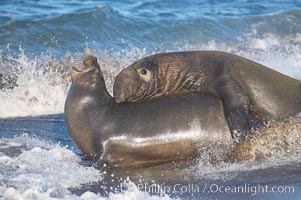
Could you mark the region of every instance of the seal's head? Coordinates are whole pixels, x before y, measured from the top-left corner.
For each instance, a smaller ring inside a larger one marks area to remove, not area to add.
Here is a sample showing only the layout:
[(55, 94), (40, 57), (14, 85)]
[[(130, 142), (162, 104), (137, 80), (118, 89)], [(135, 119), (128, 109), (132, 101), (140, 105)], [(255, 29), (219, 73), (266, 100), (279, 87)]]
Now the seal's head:
[(209, 79), (204, 76), (205, 72), (199, 69), (196, 70), (194, 66), (198, 66), (202, 59), (194, 52), (174, 52), (170, 53), (161, 53), (152, 55), (139, 60), (121, 71), (121, 72), (116, 78), (113, 90), (116, 104), (124, 101), (131, 102), (154, 99), (162, 96), (166, 96), (191, 92), (198, 92), (200, 87)]
[(99, 83), (105, 82), (103, 81), (103, 77), (96, 57), (89, 55), (88, 55), (83, 62), (83, 65), (81, 69), (78, 68), (74, 66), (72, 67), (71, 74), (72, 84), (83, 87), (90, 90), (90, 89), (94, 89)]
[(158, 68), (156, 60), (150, 57), (139, 60), (121, 71), (119, 75), (116, 78), (113, 89), (113, 93), (116, 103), (127, 101), (132, 102), (138, 101), (140, 99), (146, 99), (153, 94), (151, 93), (157, 92), (156, 88), (159, 84), (157, 79), (154, 79)]

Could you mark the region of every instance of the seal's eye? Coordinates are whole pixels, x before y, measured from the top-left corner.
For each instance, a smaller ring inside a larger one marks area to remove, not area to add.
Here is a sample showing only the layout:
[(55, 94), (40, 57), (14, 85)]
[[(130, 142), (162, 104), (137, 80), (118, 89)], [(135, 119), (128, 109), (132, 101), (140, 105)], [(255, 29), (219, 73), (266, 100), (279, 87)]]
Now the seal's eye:
[(151, 80), (152, 76), (152, 72), (144, 68), (138, 70), (138, 75), (139, 73), (140, 78), (146, 82), (149, 82)]
[(147, 70), (145, 69), (141, 69), (140, 72), (140, 74), (145, 75), (147, 74)]

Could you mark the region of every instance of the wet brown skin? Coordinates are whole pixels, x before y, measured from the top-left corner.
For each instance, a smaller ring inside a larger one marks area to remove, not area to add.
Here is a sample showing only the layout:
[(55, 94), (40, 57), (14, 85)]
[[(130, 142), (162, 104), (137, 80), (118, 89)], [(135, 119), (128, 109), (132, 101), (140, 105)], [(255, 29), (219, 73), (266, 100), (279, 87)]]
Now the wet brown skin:
[(73, 68), (71, 72), (72, 82), (65, 104), (65, 118), (69, 134), (75, 144), (84, 154), (89, 159), (93, 159), (98, 163), (108, 162), (114, 166), (146, 166), (190, 158), (195, 158), (199, 153), (200, 148), (204, 146), (217, 144), (228, 148), (232, 142), (230, 131), (224, 115), (222, 103), (220, 99), (204, 94), (190, 95), (171, 98), (164, 98), (151, 101), (132, 103), (123, 103), (117, 104), (107, 91), (102, 73), (95, 57), (89, 55), (84, 62), (82, 69)]
[(117, 76), (114, 86), (114, 94), (115, 102), (135, 102), (139, 101), (152, 100), (162, 96), (169, 96), (198, 92), (209, 94), (222, 100), (226, 117), (235, 143), (245, 139), (247, 132), (272, 119), (283, 119), (301, 112), (301, 81), (292, 78), (275, 71), (260, 64), (239, 56), (225, 52), (213, 51), (191, 51), (189, 52), (182, 52), (164, 53), (152, 55), (139, 60), (126, 68)]

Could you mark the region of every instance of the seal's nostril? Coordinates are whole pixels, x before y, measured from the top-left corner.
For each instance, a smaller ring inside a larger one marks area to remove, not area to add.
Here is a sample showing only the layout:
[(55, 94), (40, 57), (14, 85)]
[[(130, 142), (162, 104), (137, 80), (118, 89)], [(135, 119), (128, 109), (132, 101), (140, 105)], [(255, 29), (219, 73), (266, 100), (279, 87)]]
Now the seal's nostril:
[(126, 100), (122, 97), (118, 97), (114, 99), (116, 103), (120, 103), (125, 101)]
[(116, 103), (120, 103), (126, 101), (125, 95), (124, 91), (120, 91), (122, 92), (115, 93), (114, 96), (114, 100)]

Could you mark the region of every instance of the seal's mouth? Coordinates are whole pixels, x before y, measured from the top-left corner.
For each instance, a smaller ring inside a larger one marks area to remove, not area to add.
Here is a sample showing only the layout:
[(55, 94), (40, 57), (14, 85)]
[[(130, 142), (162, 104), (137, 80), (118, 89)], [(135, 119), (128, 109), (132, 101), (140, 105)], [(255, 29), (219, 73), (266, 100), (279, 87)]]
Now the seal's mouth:
[(73, 71), (71, 72), (79, 73), (88, 72), (92, 69), (93, 69), (96, 64), (97, 66), (97, 61), (95, 57), (91, 55), (90, 55), (81, 54), (76, 57), (73, 65), (71, 69)]
[(79, 67), (81, 68), (74, 66), (72, 66), (72, 71), (78, 73), (85, 73), (90, 71), (94, 69), (94, 66), (92, 65), (83, 64), (83, 66)]
[(100, 75), (102, 76), (99, 65), (96, 57), (89, 55), (91, 56), (86, 56), (82, 62), (81, 61), (81, 65), (76, 63), (73, 65), (72, 66), (70, 72), (71, 70), (71, 76), (72, 80), (74, 80), (79, 77), (83, 77), (85, 75), (90, 76), (90, 78), (95, 75), (92, 74), (95, 74)]
[(83, 72), (81, 70), (74, 66), (72, 66), (72, 71), (79, 72)]

